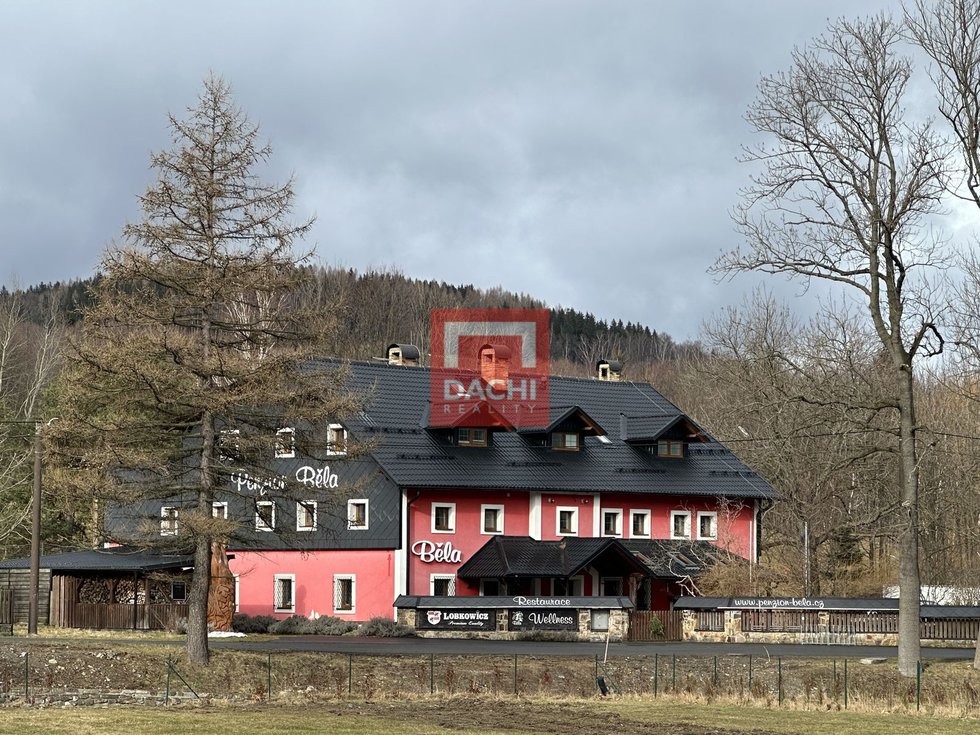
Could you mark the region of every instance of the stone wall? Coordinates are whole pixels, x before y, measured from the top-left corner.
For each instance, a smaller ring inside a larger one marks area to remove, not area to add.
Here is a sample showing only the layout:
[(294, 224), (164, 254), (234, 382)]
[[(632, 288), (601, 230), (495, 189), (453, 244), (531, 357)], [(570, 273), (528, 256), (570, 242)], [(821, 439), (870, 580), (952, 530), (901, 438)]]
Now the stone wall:
[[(611, 641), (621, 641), (627, 638), (629, 623), (629, 612), (623, 609), (609, 609), (609, 631), (591, 631), (592, 609), (578, 609), (578, 631), (552, 631), (558, 634), (568, 633), (575, 635), (580, 641), (605, 641), (608, 636)], [(530, 631), (507, 631), (507, 609), (498, 609), (496, 617), (496, 629), (491, 631), (433, 630), (415, 630), (418, 636), (424, 638), (454, 638), (500, 640), (515, 640), (526, 634)], [(399, 608), (396, 617), (398, 623), (414, 628), (417, 626), (417, 609)]]

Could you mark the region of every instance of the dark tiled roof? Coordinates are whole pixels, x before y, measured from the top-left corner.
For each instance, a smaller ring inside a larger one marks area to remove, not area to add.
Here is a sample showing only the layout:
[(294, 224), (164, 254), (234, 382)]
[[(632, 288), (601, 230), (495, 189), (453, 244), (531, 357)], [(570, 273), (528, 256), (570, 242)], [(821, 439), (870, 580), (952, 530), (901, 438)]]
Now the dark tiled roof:
[(705, 541), (627, 539), (622, 544), (640, 559), (653, 577), (664, 579), (677, 579), (698, 575), (728, 554), (709, 542)]
[[(394, 602), (394, 607), (401, 609), (412, 608), (490, 608), (501, 609), (530, 607), (527, 602), (528, 597), (516, 596), (463, 596), (447, 597), (400, 595)], [(569, 603), (560, 606), (586, 609), (632, 608), (633, 604), (628, 596), (567, 597), (556, 598), (529, 596), (534, 602), (531, 606), (540, 606), (545, 607), (558, 606), (558, 601)], [(553, 604), (548, 604), (550, 600), (554, 600)]]
[[(804, 598), (809, 604), (794, 604), (794, 598), (764, 598), (748, 597), (740, 598), (718, 597), (680, 597), (674, 602), (673, 609), (700, 610), (723, 610), (727, 609), (758, 610), (817, 610), (898, 612), (898, 598), (852, 598), (830, 597)], [(968, 606), (920, 605), (920, 617), (927, 619), (947, 619), (951, 618), (972, 619), (980, 619), (980, 606)]]
[[(188, 567), (193, 565), (193, 555), (181, 554), (170, 554), (141, 550), (123, 546), (103, 549), (91, 549), (40, 556), (40, 568), (49, 569), (55, 572), (142, 572), (163, 569)], [(19, 558), (0, 561), (0, 569), (30, 569), (30, 558)]]
[(648, 540), (623, 540), (607, 537), (593, 538), (571, 537), (558, 541), (540, 541), (524, 536), (494, 536), (459, 568), (458, 577), (465, 579), (519, 577), (568, 577), (576, 575), (588, 566), (613, 556), (620, 562), (632, 563), (636, 571), (649, 574), (656, 578), (675, 579), (697, 575), (724, 553), (706, 541)]
[[(482, 448), (452, 446), (443, 432), (426, 430), (429, 422), (430, 371), (426, 368), (409, 368), (377, 362), (355, 362), (350, 364), (350, 387), (371, 396), (365, 411), (345, 422), (353, 437), (373, 442), (372, 455), (394, 482), (406, 487), (540, 490), (544, 491), (652, 493), (743, 498), (769, 498), (774, 490), (721, 444), (710, 439), (704, 443), (692, 443), (684, 459), (659, 458), (622, 440), (620, 429), (620, 416), (659, 418), (671, 425), (687, 417), (647, 383), (597, 381), (593, 379), (550, 377), (549, 386), (553, 420), (573, 406), (579, 408), (607, 432), (608, 437), (584, 437), (581, 452), (556, 452), (515, 432), (495, 432), (490, 447)], [(644, 433), (655, 427), (643, 426)]]

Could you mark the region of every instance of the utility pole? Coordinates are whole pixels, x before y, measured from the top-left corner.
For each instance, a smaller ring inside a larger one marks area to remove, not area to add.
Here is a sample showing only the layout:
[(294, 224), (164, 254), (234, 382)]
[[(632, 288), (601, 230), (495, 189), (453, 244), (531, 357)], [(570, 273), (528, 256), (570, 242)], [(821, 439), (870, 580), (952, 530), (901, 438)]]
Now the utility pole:
[(41, 421), (36, 421), (35, 426), (34, 451), (34, 468), (32, 502), (31, 550), (30, 567), (30, 585), (28, 631), (28, 635), (36, 635), (38, 631), (39, 597), (40, 557), (41, 490), (42, 462)]

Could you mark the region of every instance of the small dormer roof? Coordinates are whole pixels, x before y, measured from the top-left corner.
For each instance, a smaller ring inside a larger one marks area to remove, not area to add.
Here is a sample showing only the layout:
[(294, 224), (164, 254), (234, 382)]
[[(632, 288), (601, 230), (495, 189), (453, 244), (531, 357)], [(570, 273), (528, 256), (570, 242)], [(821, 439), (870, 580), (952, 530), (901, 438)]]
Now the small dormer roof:
[(687, 416), (674, 414), (657, 414), (642, 416), (627, 416), (621, 413), (621, 439), (628, 444), (642, 445), (654, 443), (663, 438), (677, 438), (693, 442), (705, 442), (709, 440), (704, 431)]
[(567, 407), (552, 407), (551, 422), (545, 427), (525, 427), (519, 428), (518, 433), (528, 435), (549, 434), (556, 431), (575, 431), (587, 436), (604, 436), (607, 432), (579, 406), (571, 406)]

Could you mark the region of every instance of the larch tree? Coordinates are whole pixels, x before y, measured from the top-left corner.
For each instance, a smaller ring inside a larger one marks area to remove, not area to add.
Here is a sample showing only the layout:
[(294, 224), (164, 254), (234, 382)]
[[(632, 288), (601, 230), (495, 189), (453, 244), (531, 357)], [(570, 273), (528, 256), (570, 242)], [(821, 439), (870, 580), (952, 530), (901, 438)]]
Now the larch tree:
[[(343, 389), (343, 370), (315, 361), (334, 324), (327, 311), (306, 309), (296, 294), (312, 270), (301, 265), (311, 254), (294, 250), (312, 220), (292, 221), (293, 184), (263, 184), (256, 171), (270, 157), (270, 146), (260, 141), (258, 129), (234, 103), (227, 82), (213, 76), (206, 80), (196, 105), (182, 119), (170, 115), (173, 147), (150, 157), (156, 179), (141, 198), (142, 219), (124, 227), (122, 240), (105, 251), (92, 306), (84, 312), (83, 334), (76, 343), (64, 376), (63, 419), (54, 425), (56, 439), (82, 487), (101, 499), (124, 503), (156, 498), (182, 497), (179, 534), (168, 540), (194, 555), (194, 567), (188, 596), (187, 651), (192, 661), (209, 662), (207, 615), (213, 545), (235, 534), (234, 522), (212, 517), (212, 502), (229, 482), (229, 473), (247, 468), (260, 478), (276, 443), (276, 426), (296, 426), (296, 447), (314, 456), (324, 441), (317, 429), (350, 413), (357, 401)], [(234, 466), (224, 459), (233, 440)]]
[(757, 168), (733, 217), (746, 243), (721, 257), (714, 267), (723, 273), (752, 270), (838, 285), (859, 304), (886, 356), (882, 369), (889, 391), (880, 408), (891, 415), (895, 439), (896, 481), (900, 494), (898, 582), (900, 587), (898, 669), (903, 676), (914, 676), (919, 658), (919, 472), (914, 384), (916, 359), (942, 349), (930, 279), (944, 256), (927, 229), (927, 219), (940, 210), (948, 179), (945, 144), (927, 122), (912, 122), (903, 106), (913, 69), (911, 61), (900, 54), (901, 30), (889, 17), (879, 16), (861, 22), (837, 21), (805, 48), (794, 50), (789, 70), (763, 78), (746, 118), (752, 127), (767, 138), (764, 144), (746, 151), (745, 159)]
[[(956, 193), (980, 209), (980, 0), (941, 0), (931, 3), (918, 0), (906, 9), (905, 20), (909, 34), (932, 61), (931, 75), (937, 92), (939, 113), (947, 123), (958, 149), (962, 178)], [(980, 364), (980, 331), (976, 327), (980, 320), (975, 290), (980, 264), (973, 258), (964, 263), (968, 287), (961, 290), (956, 311), (957, 343), (964, 356), (963, 364), (977, 368)], [(974, 667), (980, 669), (980, 630), (978, 632)]]

